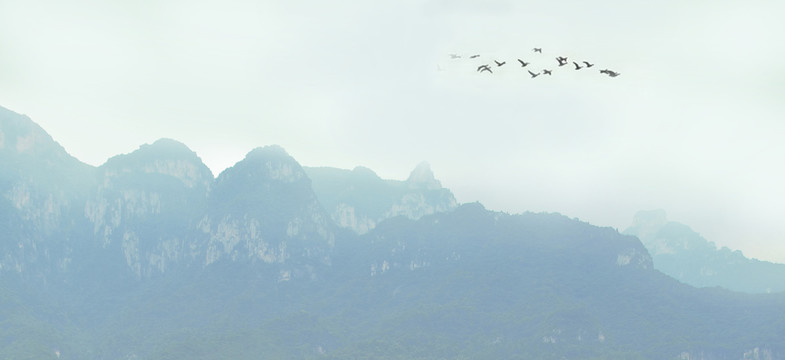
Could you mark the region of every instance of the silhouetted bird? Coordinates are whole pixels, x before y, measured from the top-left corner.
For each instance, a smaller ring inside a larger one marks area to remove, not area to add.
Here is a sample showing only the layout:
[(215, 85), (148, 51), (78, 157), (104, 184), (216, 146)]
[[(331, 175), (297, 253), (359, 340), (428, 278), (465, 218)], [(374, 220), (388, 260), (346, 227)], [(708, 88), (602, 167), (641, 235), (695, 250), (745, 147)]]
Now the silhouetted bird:
[(578, 63), (574, 62), (573, 63), (575, 66), (575, 70), (578, 70), (582, 68)]
[(487, 71), (491, 73), (493, 72), (489, 66), (489, 65), (485, 64), (478, 67), (477, 70), (479, 72)]
[(552, 70), (544, 69), (542, 70), (543, 74), (549, 75), (552, 75)]
[(540, 73), (533, 73), (532, 71), (528, 70), (528, 72), (531, 76), (531, 78), (534, 78), (540, 75)]
[(456, 54), (449, 54), (450, 58), (453, 59), (461, 58), (461, 56)]
[(590, 62), (584, 61), (582, 62), (587, 66), (585, 67), (589, 68), (593, 66), (595, 65), (593, 64), (588, 63)]
[(556, 59), (559, 64), (559, 66), (563, 66), (567, 64), (567, 58), (565, 57), (556, 57)]
[(599, 71), (600, 73), (604, 73), (612, 77), (615, 77), (620, 75), (621, 74), (614, 71), (606, 69), (604, 69)]
[(480, 56), (479, 54), (474, 54), (476, 55), (471, 55), (470, 58), (476, 58)]
[(524, 67), (530, 64), (531, 63), (524, 62), (523, 60), (519, 59), (517, 59), (521, 64), (522, 67)]
[(506, 64), (506, 61), (502, 62), (500, 62), (496, 60), (493, 61), (498, 65), (496, 66), (501, 67), (502, 65)]
[(533, 52), (535, 52), (542, 53), (542, 49), (540, 48), (533, 48)]

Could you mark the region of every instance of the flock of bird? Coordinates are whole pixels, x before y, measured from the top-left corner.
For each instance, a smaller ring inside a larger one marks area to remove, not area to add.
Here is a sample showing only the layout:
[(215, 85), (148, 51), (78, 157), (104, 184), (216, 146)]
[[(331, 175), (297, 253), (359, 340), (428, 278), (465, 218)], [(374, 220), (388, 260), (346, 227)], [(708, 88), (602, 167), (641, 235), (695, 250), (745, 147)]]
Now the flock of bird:
[[(588, 69), (596, 65), (587, 61), (576, 62), (568, 60), (568, 58), (563, 56), (557, 56), (555, 59), (558, 67), (567, 66), (570, 62), (574, 65), (574, 70)], [(530, 74), (531, 78), (535, 78), (541, 75), (552, 75), (553, 69), (544, 68), (537, 72), (527, 69), (527, 72)], [(476, 71), (481, 73), (486, 72), (492, 74), (494, 66), (490, 63), (478, 65)], [(620, 73), (609, 69), (605, 69), (598, 71), (601, 73), (609, 76), (610, 77), (616, 77), (620, 75)], [(520, 64), (522, 68), (527, 68), (531, 63), (518, 58), (517, 60)], [(497, 69), (503, 66), (508, 62), (505, 61), (493, 60)], [(449, 54), (451, 59), (459, 59), (463, 56), (456, 54)], [(542, 54), (542, 48), (536, 48), (536, 47), (531, 50), (535, 53)], [(481, 56), (478, 54), (467, 56), (471, 59), (475, 59)]]

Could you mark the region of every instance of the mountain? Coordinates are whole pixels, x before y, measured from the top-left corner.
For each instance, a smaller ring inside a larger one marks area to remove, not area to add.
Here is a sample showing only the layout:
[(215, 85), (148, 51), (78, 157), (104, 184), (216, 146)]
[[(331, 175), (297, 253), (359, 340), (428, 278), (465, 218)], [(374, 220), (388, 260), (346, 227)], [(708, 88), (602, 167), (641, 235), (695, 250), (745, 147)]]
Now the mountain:
[(413, 219), (439, 212), (450, 211), (458, 205), (450, 190), (442, 187), (440, 182), (436, 180), (428, 162), (423, 162), (414, 169), (406, 181), (384, 180), (377, 176), (372, 170), (362, 167), (357, 167), (351, 171), (347, 170), (323, 167), (304, 168), (312, 181), (314, 190), (335, 223), (344, 228), (350, 229), (359, 234), (363, 234), (371, 230), (382, 221), (397, 216), (403, 216)]
[(686, 225), (668, 220), (665, 211), (661, 210), (639, 211), (635, 216), (632, 224), (624, 233), (636, 236), (640, 239), (652, 255), (655, 268), (685, 283), (699, 287), (719, 286), (732, 290), (753, 293), (785, 292), (785, 264), (780, 264), (746, 258), (739, 250), (733, 251), (725, 247), (717, 248), (715, 244), (705, 239)]
[(197, 227), (208, 236), (204, 251), (204, 266), (220, 260), (259, 262), (269, 264), (281, 264), (279, 275), (281, 281), (289, 280), (293, 276), (315, 276), (312, 266), (329, 265), (337, 230), (319, 203), (316, 195), (312, 190), (310, 180), (301, 166), (278, 145), (251, 150), (244, 159), (218, 176), (209, 195), (208, 214)]
[(86, 201), (84, 215), (90, 223), (94, 248), (106, 253), (100, 258), (111, 258), (118, 262), (117, 256), (122, 256), (123, 262), (137, 278), (162, 273), (174, 263), (191, 261), (197, 256), (190, 243), (198, 234), (196, 227), (207, 210), (207, 193), (213, 181), (213, 175), (197, 155), (183, 144), (169, 139), (161, 139), (150, 145), (144, 145), (134, 152), (113, 157), (97, 169), (97, 184)]
[[(21, 115), (8, 112), (16, 127), (2, 123), (4, 165), (0, 177), (6, 180), (0, 199), (0, 250), (0, 358), (71, 359), (256, 359), (261, 358), (350, 359), (785, 359), (785, 317), (785, 294), (741, 294), (717, 288), (700, 289), (682, 283), (654, 269), (652, 258), (638, 238), (556, 214), (540, 213), (507, 214), (491, 211), (476, 203), (457, 206), (426, 165), (419, 166), (405, 182), (385, 181), (366, 169), (344, 170), (320, 168), (312, 174), (278, 146), (260, 147), (214, 178), (195, 153), (177, 141), (164, 139), (111, 159), (95, 169), (69, 156), (41, 131), (32, 154), (18, 151), (19, 126), (34, 132), (37, 126)], [(342, 202), (375, 223), (361, 234), (332, 220), (334, 205)], [(49, 166), (49, 177), (36, 166)], [(407, 203), (405, 197), (424, 199)]]
[[(451, 212), (429, 215), (415, 221), (401, 216), (385, 221), (364, 236), (337, 239), (332, 264), (318, 269), (316, 278), (294, 277), (288, 281), (268, 281), (251, 261), (218, 262), (190, 272), (143, 280), (119, 297), (116, 292), (95, 293), (86, 305), (70, 305), (67, 309), (72, 322), (80, 323), (94, 312), (96, 304), (106, 304), (100, 320), (91, 320), (86, 328), (65, 320), (66, 332), (42, 319), (30, 327), (38, 333), (54, 332), (45, 345), (61, 350), (61, 358), (250, 358), (387, 359), (495, 358), (592, 359), (781, 359), (785, 353), (781, 340), (785, 332), (785, 319), (777, 315), (785, 306), (784, 295), (748, 295), (715, 289), (696, 289), (653, 270), (651, 259), (637, 238), (554, 214), (506, 214), (489, 211), (478, 204), (465, 204)], [(51, 306), (35, 312), (56, 313)]]
[(31, 279), (58, 273), (61, 268), (69, 266), (69, 254), (73, 252), (72, 234), (80, 225), (78, 220), (83, 209), (85, 196), (94, 184), (94, 168), (72, 157), (39, 126), (28, 117), (0, 107), (0, 186), (0, 228), (4, 238), (0, 245), (0, 270), (22, 272)]
[(357, 335), (338, 358), (375, 358), (384, 350), (407, 352), (409, 357), (438, 358), (544, 358), (548, 359), (637, 358), (651, 359), (676, 358), (736, 359), (756, 350), (780, 359), (782, 349), (775, 334), (784, 331), (782, 320), (767, 319), (767, 315), (784, 305), (784, 296), (746, 296), (714, 289), (698, 289), (684, 285), (652, 269), (652, 261), (642, 244), (635, 237), (622, 235), (610, 228), (600, 228), (556, 214), (525, 214), (512, 215), (488, 211), (478, 204), (466, 204), (451, 212), (427, 216), (415, 221), (398, 218), (383, 223), (360, 239), (365, 248), (356, 252), (357, 266), (365, 265), (366, 277), (361, 286), (364, 290), (347, 306), (358, 327), (377, 330)]

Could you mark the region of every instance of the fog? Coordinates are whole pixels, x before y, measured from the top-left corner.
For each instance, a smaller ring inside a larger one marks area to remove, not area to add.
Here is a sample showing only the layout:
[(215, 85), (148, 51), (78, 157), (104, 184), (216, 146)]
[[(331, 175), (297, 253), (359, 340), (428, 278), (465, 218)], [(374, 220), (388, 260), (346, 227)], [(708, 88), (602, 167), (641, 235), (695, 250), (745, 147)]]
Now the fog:
[[(785, 262), (785, 232), (778, 217), (785, 212), (783, 159), (785, 69), (778, 65), (785, 48), (776, 36), (785, 32), (785, 26), (776, 15), (784, 12), (785, 4), (768, 1), (629, 2), (387, 1), (364, 4), (355, 2), (152, 1), (114, 2), (38, 0), (0, 3), (0, 100), (3, 106), (32, 117), (76, 158), (94, 165), (162, 137), (175, 138), (195, 150), (216, 175), (257, 146), (279, 143), (304, 166), (369, 167), (385, 178), (404, 179), (420, 161), (428, 161), (444, 186), (450, 188), (460, 202), (480, 201), (489, 209), (518, 213), (525, 211), (557, 212), (602, 226), (626, 228), (637, 210), (663, 208), (672, 220), (688, 224), (707, 239), (760, 259)], [(553, 76), (531, 79), (515, 60), (527, 58), (540, 67), (555, 66), (555, 55), (593, 62), (598, 67), (576, 71), (566, 66), (555, 70)], [(492, 74), (476, 72), (477, 60), (492, 64), (494, 58), (508, 62)], [(613, 79), (596, 71), (607, 67), (623, 74)], [(544, 48), (541, 55), (530, 51), (534, 47)]]

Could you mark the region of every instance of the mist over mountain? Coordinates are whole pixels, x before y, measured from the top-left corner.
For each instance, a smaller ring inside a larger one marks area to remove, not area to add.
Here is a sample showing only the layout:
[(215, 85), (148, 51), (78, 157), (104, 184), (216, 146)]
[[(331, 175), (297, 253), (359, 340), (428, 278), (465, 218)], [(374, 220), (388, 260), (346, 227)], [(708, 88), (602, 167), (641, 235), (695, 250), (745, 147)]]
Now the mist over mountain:
[(0, 358), (73, 359), (255, 359), (260, 358), (367, 359), (780, 359), (785, 357), (785, 318), (785, 294), (743, 294), (715, 288), (698, 290), (654, 270), (652, 257), (638, 238), (557, 214), (537, 213), (509, 214), (491, 211), (476, 203), (458, 205), (449, 190), (442, 187), (426, 163), (417, 167), (406, 181), (382, 180), (369, 169), (304, 168), (278, 145), (257, 148), (215, 178), (195, 153), (177, 141), (164, 139), (110, 159), (99, 167), (88, 166), (71, 157), (27, 117), (5, 110), (0, 113), (1, 187), (0, 212)]
[(623, 232), (635, 236), (640, 239), (652, 255), (655, 268), (685, 283), (699, 287), (718, 286), (733, 290), (754, 293), (785, 292), (785, 264), (780, 264), (746, 258), (741, 251), (734, 251), (726, 247), (719, 248), (686, 225), (668, 220), (664, 210), (639, 211), (635, 216), (632, 225)]
[(351, 171), (340, 169), (321, 167), (305, 168), (306, 172), (313, 182), (313, 189), (317, 194), (322, 205), (329, 211), (334, 222), (342, 227), (350, 229), (359, 234), (365, 233), (373, 229), (378, 223), (395, 216), (405, 216), (412, 219), (418, 219), (422, 216), (454, 209), (458, 205), (451, 191), (442, 187), (440, 182), (436, 180), (429, 164), (425, 162), (417, 166), (406, 181), (384, 180), (378, 177), (372, 170), (362, 167), (357, 167)]
[(107, 252), (106, 259), (121, 253), (125, 264), (137, 278), (162, 273), (175, 263), (193, 260), (196, 255), (191, 249), (193, 240), (199, 235), (195, 228), (207, 210), (207, 192), (213, 181), (212, 174), (196, 155), (182, 143), (163, 138), (150, 145), (144, 145), (132, 153), (112, 157), (98, 169), (98, 183), (87, 199), (84, 215), (91, 225), (93, 246)]
[(95, 183), (94, 168), (72, 157), (39, 126), (27, 117), (0, 107), (0, 177), (0, 228), (3, 238), (0, 244), (0, 271), (25, 271), (25, 275), (36, 276), (57, 273), (59, 268), (68, 267), (68, 255), (74, 248), (69, 244), (72, 231), (78, 228), (87, 193)]

